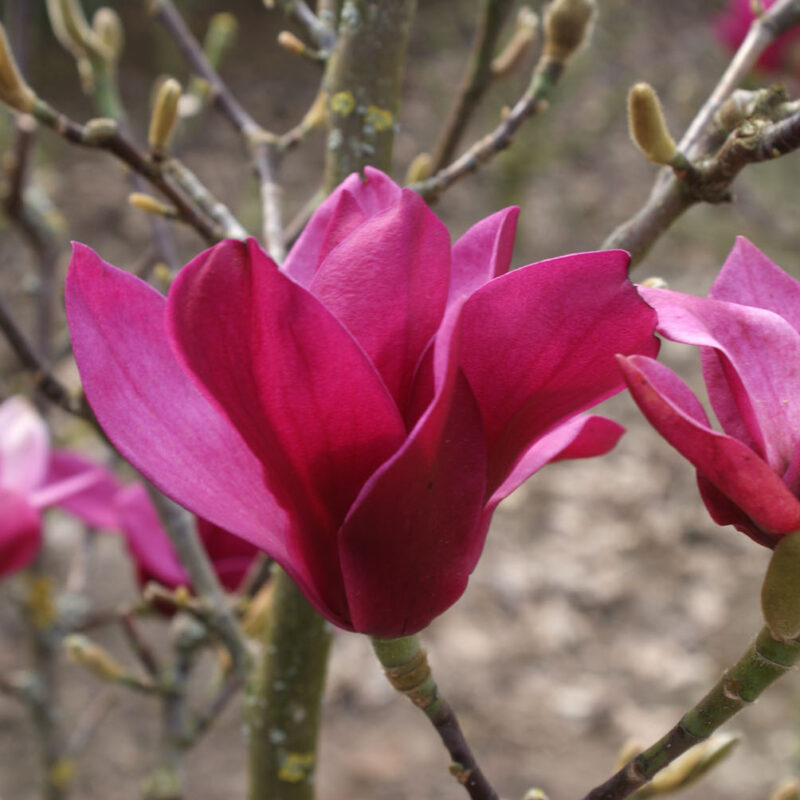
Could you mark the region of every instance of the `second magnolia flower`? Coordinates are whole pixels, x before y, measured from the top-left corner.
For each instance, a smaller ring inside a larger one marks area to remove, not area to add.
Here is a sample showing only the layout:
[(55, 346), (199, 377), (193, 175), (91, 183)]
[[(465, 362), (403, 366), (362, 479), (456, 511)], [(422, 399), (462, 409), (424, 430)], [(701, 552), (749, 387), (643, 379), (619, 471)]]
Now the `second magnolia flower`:
[(448, 231), (416, 194), (399, 188), (384, 175), (368, 168), (365, 181), (351, 175), (316, 212), (281, 269), (254, 242), (226, 241), (200, 254), (180, 272), (166, 299), (140, 280), (109, 265), (88, 248), (77, 244), (67, 282), (67, 312), (81, 378), (98, 419), (121, 453), (176, 502), (264, 549), (285, 568), (318, 610), (338, 626), (385, 638), (418, 632), (461, 595), (480, 555), (492, 513), (499, 502), (544, 464), (557, 459), (601, 454), (614, 446), (622, 429), (604, 418), (574, 416), (622, 388), (615, 353), (656, 355), (655, 316), (626, 278), (627, 254), (617, 251), (577, 254), (530, 265), (508, 273), (518, 210), (509, 208), (479, 222), (451, 247)]

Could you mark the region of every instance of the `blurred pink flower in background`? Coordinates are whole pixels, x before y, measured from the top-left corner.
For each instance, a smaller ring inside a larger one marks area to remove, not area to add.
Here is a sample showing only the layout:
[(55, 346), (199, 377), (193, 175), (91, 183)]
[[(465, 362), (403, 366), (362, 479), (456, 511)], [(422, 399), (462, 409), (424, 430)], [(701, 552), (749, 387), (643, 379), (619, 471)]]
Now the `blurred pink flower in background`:
[(673, 341), (700, 346), (702, 364), (709, 400), (724, 432), (714, 431), (700, 402), (680, 378), (664, 366), (647, 357), (637, 355), (619, 359), (632, 396), (656, 430), (697, 468), (699, 490), (711, 516), (719, 525), (732, 525), (766, 547), (774, 547), (782, 536), (800, 528), (800, 285), (743, 237), (738, 239), (706, 299), (667, 290), (642, 288), (641, 293), (659, 314), (658, 333)]
[(110, 471), (80, 455), (65, 451), (51, 450), (46, 423), (28, 400), (20, 396), (13, 396), (0, 405), (0, 577), (27, 566), (36, 555), (41, 544), (42, 529), (41, 512), (48, 507), (57, 506), (97, 528), (115, 528), (117, 523), (114, 499), (119, 486)]
[(318, 208), (281, 269), (254, 242), (225, 241), (200, 254), (180, 272), (166, 299), (137, 278), (106, 263), (87, 247), (76, 245), (67, 281), (67, 310), (75, 354), (87, 396), (102, 426), (125, 458), (169, 496), (199, 516), (248, 540), (276, 558), (323, 616), (342, 627), (385, 638), (418, 632), (460, 597), (480, 555), (492, 513), (499, 502), (548, 461), (607, 453), (623, 430), (604, 418), (575, 416), (623, 388), (614, 353), (656, 353), (655, 316), (627, 279), (628, 254), (618, 251), (578, 254), (529, 265), (509, 273), (518, 210), (505, 209), (479, 222), (451, 247), (448, 231), (415, 193), (401, 189), (386, 176), (368, 167), (365, 182), (353, 174)]
[[(152, 580), (172, 589), (182, 586), (191, 587), (191, 580), (181, 564), (144, 486), (138, 482), (121, 490), (116, 499), (120, 525), (129, 550), (136, 564), (139, 583), (143, 585)], [(253, 544), (197, 517), (196, 522), (199, 534), (215, 572), (224, 588), (232, 592), (240, 587), (259, 551)]]
[[(725, 11), (714, 19), (713, 26), (716, 34), (731, 52), (735, 52), (744, 40), (755, 17), (750, 0), (730, 0)], [(794, 27), (777, 38), (762, 54), (757, 65), (766, 71), (775, 72), (782, 70), (797, 71), (797, 43), (800, 38), (800, 27)], [(764, 8), (768, 8), (773, 4), (774, 0), (762, 0)]]

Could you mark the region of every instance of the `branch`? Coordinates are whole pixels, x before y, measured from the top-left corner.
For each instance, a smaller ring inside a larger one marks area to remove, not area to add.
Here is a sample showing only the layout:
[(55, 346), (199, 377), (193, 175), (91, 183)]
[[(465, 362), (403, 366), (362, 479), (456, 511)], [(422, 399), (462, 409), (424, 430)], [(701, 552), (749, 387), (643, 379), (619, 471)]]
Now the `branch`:
[(746, 706), (755, 701), (762, 692), (777, 679), (790, 670), (800, 657), (800, 644), (797, 640), (782, 642), (775, 641), (766, 626), (736, 664), (728, 670), (707, 695), (676, 724), (674, 728), (652, 746), (634, 758), (610, 779), (587, 794), (583, 800), (622, 800), (647, 783), (662, 769), (696, 744), (705, 740), (719, 727)]
[(304, 0), (286, 0), (282, 4), (285, 12), (295, 17), (306, 29), (317, 45), (323, 58), (333, 51), (337, 43), (337, 39), (332, 21), (328, 22), (315, 14)]
[(416, 191), (430, 202), (437, 200), (445, 190), (458, 180), (473, 172), (511, 144), (515, 133), (526, 119), (547, 108), (547, 101), (562, 75), (565, 66), (564, 62), (549, 58), (543, 58), (536, 67), (531, 81), (525, 92), (495, 130), (477, 142), (450, 165), (440, 170), (430, 178), (411, 184), (408, 188)]
[(433, 157), (433, 171), (438, 171), (450, 162), (463, 135), (469, 120), (493, 79), (491, 64), (502, 27), (514, 3), (513, 0), (483, 0), (478, 25), (473, 42), (466, 72), (457, 96), (436, 144)]
[[(742, 80), (751, 70), (764, 50), (782, 33), (800, 22), (800, 2), (796, 0), (778, 0), (752, 24), (748, 34), (715, 88), (690, 125), (678, 146), (678, 152), (692, 162), (714, 150), (713, 133), (708, 126)], [(682, 191), (680, 178), (666, 170), (661, 170), (645, 205), (612, 232), (603, 243), (602, 248), (621, 248), (631, 252), (633, 266), (640, 261), (673, 221), (696, 201)]]
[(392, 686), (407, 697), (426, 714), (435, 728), (452, 759), (450, 772), (464, 786), (472, 800), (499, 800), (497, 794), (481, 770), (464, 737), (454, 711), (440, 694), (430, 669), (425, 651), (416, 635), (394, 639), (372, 639), (373, 648)]

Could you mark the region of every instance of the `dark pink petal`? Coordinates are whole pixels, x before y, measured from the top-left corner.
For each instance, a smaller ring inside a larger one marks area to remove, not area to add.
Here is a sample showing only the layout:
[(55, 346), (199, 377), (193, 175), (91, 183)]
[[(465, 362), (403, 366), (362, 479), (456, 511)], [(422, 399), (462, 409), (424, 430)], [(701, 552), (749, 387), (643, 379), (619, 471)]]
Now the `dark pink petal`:
[(38, 511), (29, 504), (22, 495), (0, 488), (0, 578), (28, 566), (37, 554), (41, 545), (41, 520)]
[(620, 250), (566, 256), (530, 265), (493, 280), (473, 294), (465, 304), (461, 362), (481, 409), (489, 450), (489, 496), (497, 490), (532, 443), (558, 423), (614, 394), (622, 388), (622, 381), (614, 361), (614, 353), (656, 353), (658, 345), (653, 333), (656, 314), (641, 300), (627, 278), (628, 255)]
[(607, 453), (615, 446), (624, 432), (624, 428), (611, 420), (595, 415), (579, 415), (557, 426), (537, 440), (519, 460), (513, 469), (487, 502), (485, 510), (485, 522), (488, 526), (489, 520), (497, 505), (546, 464), (562, 460), (593, 457)]
[(773, 311), (789, 323), (800, 334), (800, 282), (779, 267), (761, 251), (744, 237), (739, 236), (709, 292), (709, 298)]
[(224, 588), (232, 592), (239, 589), (259, 553), (258, 549), (249, 542), (201, 518), (197, 518), (197, 529), (218, 577)]
[(711, 429), (699, 403), (682, 381), (665, 367), (651, 359), (635, 356), (618, 360), (633, 398), (650, 422), (663, 437), (696, 467), (698, 471), (760, 528), (771, 533), (786, 533), (800, 528), (800, 503), (771, 468), (748, 447), (736, 439)]
[(485, 487), (486, 452), (483, 432), (475, 399), (457, 366), (462, 302), (452, 306), (437, 338), (433, 362), (435, 397), (400, 450), (370, 478), (354, 505), (340, 533), (341, 561), (353, 629), (376, 636), (391, 637), (415, 633), (452, 604), (462, 594), (482, 549), (485, 533), (478, 528)]
[(398, 203), (368, 220), (330, 254), (320, 266), (309, 289), (352, 334), (372, 361), (401, 410), (406, 406), (413, 374), (424, 349), (440, 324), (446, 303), (450, 272), (450, 244), (447, 230), (416, 193), (404, 189)]
[(87, 479), (85, 487), (74, 491), (60, 497), (57, 502), (58, 506), (81, 519), (89, 525), (98, 528), (117, 528), (119, 524), (116, 509), (116, 495), (120, 489), (120, 485), (113, 473), (99, 464), (79, 454), (66, 451), (53, 451), (48, 470), (42, 489), (57, 488), (83, 476)]
[[(91, 249), (76, 243), (66, 287), (67, 314), (77, 363), (87, 396), (103, 428), (125, 458), (178, 503), (231, 530), (236, 530), (285, 565), (289, 557), (283, 537), (287, 527), (286, 514), (264, 488), (262, 467), (222, 412), (204, 397), (178, 363), (168, 345), (164, 319), (165, 299), (137, 278), (105, 263)], [(297, 577), (300, 584), (308, 584), (307, 575)]]
[(119, 491), (117, 498), (118, 515), (127, 546), (138, 567), (141, 583), (153, 580), (171, 589), (181, 586), (189, 587), (191, 582), (180, 561), (163, 527), (156, 511), (144, 486), (140, 484), (132, 484)]
[(0, 404), (0, 487), (22, 493), (32, 490), (44, 480), (50, 455), (49, 436), (45, 422), (31, 403), (23, 396), (14, 396)]
[(476, 223), (452, 247), (451, 274), (449, 297), (450, 301), (462, 295), (468, 295), (490, 280), (507, 272), (510, 266), (519, 211), (518, 207), (511, 207), (502, 210)]
[(714, 349), (704, 354), (703, 364), (710, 401), (724, 431), (747, 444), (767, 461), (774, 471), (782, 474), (791, 462), (800, 441), (800, 335), (789, 323), (771, 311), (659, 289), (642, 289), (642, 295), (658, 312), (660, 333), (672, 340)]
[(308, 286), (318, 266), (334, 246), (340, 242), (354, 227), (356, 222), (362, 222), (396, 203), (400, 196), (400, 188), (383, 173), (371, 167), (366, 167), (364, 178), (357, 174), (350, 175), (316, 210), (288, 255), (282, 269), (294, 280), (304, 286)]
[(247, 244), (228, 240), (200, 255), (184, 268), (173, 285), (168, 302), (169, 329), (175, 345), (188, 370), (194, 374), (204, 393), (221, 407), (263, 465), (268, 487), (293, 520), (292, 561), (307, 566), (327, 603), (344, 615), (344, 597), (334, 535), (367, 478), (401, 445), (406, 433), (398, 411), (376, 371), (352, 337), (319, 301), (279, 271), (253, 239)]

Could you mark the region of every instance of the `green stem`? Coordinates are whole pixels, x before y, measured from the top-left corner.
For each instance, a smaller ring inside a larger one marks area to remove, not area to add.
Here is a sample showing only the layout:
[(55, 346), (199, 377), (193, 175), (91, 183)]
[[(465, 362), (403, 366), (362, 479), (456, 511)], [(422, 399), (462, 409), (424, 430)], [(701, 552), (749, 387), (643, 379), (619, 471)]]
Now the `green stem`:
[(675, 727), (651, 747), (634, 758), (615, 775), (585, 796), (584, 800), (622, 800), (652, 779), (658, 772), (696, 744), (710, 737), (713, 732), (743, 708), (757, 699), (766, 688), (788, 671), (800, 658), (800, 642), (794, 640), (782, 642), (776, 641), (765, 626), (736, 665), (729, 669), (707, 695), (679, 721)]
[(325, 173), (325, 188), (328, 193), (352, 172), (361, 171), (368, 163), (388, 172), (391, 166), (391, 156), (409, 33), (416, 6), (416, 0), (384, 0), (378, 2), (363, 0), (346, 0), (341, 11), (338, 43), (329, 60), (323, 85), (329, 96), (329, 127)]
[(454, 711), (440, 694), (418, 636), (414, 635), (393, 639), (372, 639), (373, 648), (392, 686), (407, 697), (426, 714), (439, 735), (451, 758), (450, 772), (465, 788), (472, 800), (498, 800), (497, 794), (481, 770), (464, 736)]
[(246, 690), (246, 721), (249, 745), (249, 800), (312, 800), (314, 796), (314, 780), (322, 695), (331, 636), (329, 624), (315, 611), (285, 572), (275, 568), (274, 587), (261, 664), (255, 671)]

